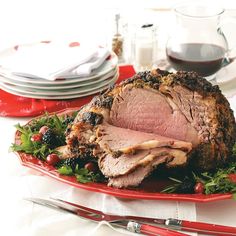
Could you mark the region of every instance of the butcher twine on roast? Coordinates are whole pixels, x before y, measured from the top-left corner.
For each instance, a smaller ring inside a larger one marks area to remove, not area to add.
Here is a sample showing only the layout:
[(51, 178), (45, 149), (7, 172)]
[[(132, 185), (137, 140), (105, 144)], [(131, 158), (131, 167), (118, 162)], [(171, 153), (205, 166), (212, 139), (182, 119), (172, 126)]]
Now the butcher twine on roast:
[(88, 104), (81, 108), (74, 122), (67, 130), (67, 145), (58, 149), (61, 153), (62, 158), (79, 157), (85, 152), (89, 152), (98, 162), (100, 170), (108, 179), (108, 185), (120, 188), (124, 187), (137, 186), (160, 164), (170, 167), (183, 166), (189, 166), (203, 170), (213, 169), (225, 163), (230, 159), (232, 148), (235, 142), (236, 132), (235, 118), (227, 100), (222, 94), (218, 86), (214, 86), (205, 79), (192, 72), (183, 72), (171, 73), (157, 69), (150, 72), (142, 72), (105, 91), (95, 98)]

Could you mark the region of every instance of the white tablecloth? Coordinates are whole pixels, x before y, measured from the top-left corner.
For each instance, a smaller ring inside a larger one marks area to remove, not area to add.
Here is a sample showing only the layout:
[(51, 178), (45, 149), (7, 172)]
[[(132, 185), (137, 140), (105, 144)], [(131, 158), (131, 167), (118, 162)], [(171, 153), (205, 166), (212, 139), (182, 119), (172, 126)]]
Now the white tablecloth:
[[(9, 153), (8, 149), (13, 141), (15, 129), (14, 125), (19, 122), (23, 125), (29, 118), (8, 118), (0, 117), (1, 137), (1, 141), (0, 156), (1, 160), (0, 177), (0, 184), (1, 188), (0, 201), (1, 231), (6, 233), (3, 235), (42, 236), (49, 236), (53, 235), (62, 236), (95, 235), (113, 235), (118, 236), (128, 232), (119, 233), (106, 226), (102, 226), (79, 218), (73, 215), (36, 205), (22, 199), (25, 197), (45, 197), (56, 196), (98, 209), (113, 213), (139, 215), (165, 218), (172, 217), (181, 219), (202, 221), (227, 225), (236, 226), (236, 201), (232, 200), (227, 200), (209, 203), (199, 203), (167, 201), (143, 200), (135, 200), (119, 199), (115, 197), (99, 193), (95, 193), (84, 190), (74, 188), (37, 172), (21, 165), (14, 153)], [(229, 99), (232, 108), (236, 111), (236, 97), (231, 93)], [(236, 83), (234, 87), (236, 91)]]
[[(227, 225), (232, 226), (236, 226), (236, 201), (232, 200), (227, 200), (209, 203), (196, 203), (186, 202), (143, 200), (130, 200), (120, 199), (100, 193), (95, 193), (75, 188), (60, 182), (21, 165), (19, 160), (14, 153), (9, 153), (9, 147), (14, 140), (14, 136), (15, 130), (14, 125), (19, 122), (23, 124), (30, 118), (8, 118), (0, 117), (0, 131), (1, 135), (0, 156), (0, 184), (1, 188), (0, 199), (0, 223), (1, 235), (12, 236), (50, 236), (54, 235), (61, 236), (85, 236), (89, 235), (104, 236), (108, 235), (119, 236), (123, 235), (128, 232), (118, 232), (111, 229), (105, 225), (99, 225), (79, 218), (74, 215), (39, 206), (23, 200), (24, 197), (42, 197), (47, 198), (51, 196), (59, 197), (98, 209), (113, 213), (166, 218), (171, 217), (188, 220), (194, 220)], [(222, 89), (229, 99), (232, 109), (236, 112), (236, 82), (232, 81), (222, 84)], [(50, 29), (56, 27), (49, 27), (49, 38), (61, 36), (62, 28), (58, 27), (59, 35)], [(17, 44), (21, 35), (22, 41), (28, 40), (29, 34), (34, 37), (30, 29), (28, 35), (25, 33), (17, 34)], [(61, 26), (65, 19), (59, 13), (55, 23), (56, 26)], [(18, 7), (13, 8), (9, 3), (9, 9), (15, 9), (14, 16), (18, 12), (21, 16), (25, 16), (18, 9)], [(44, 28), (39, 31), (37, 27), (36, 36), (37, 39), (45, 35), (41, 32)], [(72, 27), (73, 31), (77, 37), (79, 33), (77, 30), (78, 21), (76, 21), (76, 27)], [(168, 20), (162, 20), (163, 24), (163, 28), (167, 28)], [(14, 23), (11, 27), (15, 29), (16, 21), (8, 21)], [(5, 34), (11, 33), (8, 25)], [(74, 10), (77, 14), (78, 9), (71, 5)], [(48, 11), (48, 19), (51, 18), (51, 12)], [(7, 38), (7, 43), (12, 44), (11, 40)], [(28, 23), (28, 15), (25, 13), (26, 21)], [(19, 20), (18, 24), (24, 25), (28, 27), (29, 24), (21, 24)], [(35, 18), (47, 21), (47, 18)], [(13, 32), (25, 32), (21, 29)], [(42, 10), (49, 9), (42, 5)], [(7, 14), (6, 19), (8, 18), (8, 11), (2, 11)], [(62, 19), (62, 23), (58, 23), (58, 19)], [(232, 69), (225, 74), (232, 73)], [(157, 17), (163, 13), (158, 12)], [(1, 46), (5, 44), (1, 40)], [(233, 63), (230, 67), (236, 67)], [(40, 12), (37, 7), (35, 11)], [(65, 12), (65, 8), (61, 9)], [(12, 36), (12, 40), (16, 38)], [(225, 73), (224, 69), (221, 73)], [(4, 26), (6, 21), (3, 21)], [(99, 33), (101, 28), (98, 28)]]

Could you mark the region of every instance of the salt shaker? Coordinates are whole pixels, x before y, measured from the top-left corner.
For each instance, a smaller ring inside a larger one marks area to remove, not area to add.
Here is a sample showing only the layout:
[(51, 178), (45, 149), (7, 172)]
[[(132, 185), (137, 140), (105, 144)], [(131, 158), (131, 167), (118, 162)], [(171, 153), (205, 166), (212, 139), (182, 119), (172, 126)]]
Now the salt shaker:
[(134, 55), (132, 56), (133, 60), (133, 64), (136, 71), (137, 72), (147, 70), (151, 70), (154, 64), (157, 57), (157, 36), (156, 27), (152, 24), (145, 24), (136, 30), (135, 37), (133, 43), (133, 53)]

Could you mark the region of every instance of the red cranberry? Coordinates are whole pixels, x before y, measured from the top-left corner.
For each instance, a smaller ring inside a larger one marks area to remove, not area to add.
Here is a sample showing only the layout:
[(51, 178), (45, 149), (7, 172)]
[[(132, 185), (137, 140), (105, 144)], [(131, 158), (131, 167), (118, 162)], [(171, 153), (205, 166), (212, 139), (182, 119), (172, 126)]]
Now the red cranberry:
[(31, 141), (34, 142), (40, 142), (42, 139), (42, 134), (38, 133), (39, 134), (33, 134), (31, 137)]
[(197, 182), (194, 187), (194, 192), (197, 193), (201, 194), (204, 193), (204, 188), (205, 190), (204, 185), (204, 184), (200, 182)]
[(53, 154), (49, 154), (46, 158), (46, 162), (50, 165), (54, 165), (53, 166), (57, 164), (60, 160), (59, 156), (57, 154), (51, 153)]
[(89, 162), (85, 164), (84, 168), (91, 172), (95, 172), (93, 173), (97, 172), (98, 168), (97, 165), (93, 162)]
[(232, 173), (230, 174), (228, 174), (228, 179), (231, 181), (229, 182), (236, 183), (236, 174)]

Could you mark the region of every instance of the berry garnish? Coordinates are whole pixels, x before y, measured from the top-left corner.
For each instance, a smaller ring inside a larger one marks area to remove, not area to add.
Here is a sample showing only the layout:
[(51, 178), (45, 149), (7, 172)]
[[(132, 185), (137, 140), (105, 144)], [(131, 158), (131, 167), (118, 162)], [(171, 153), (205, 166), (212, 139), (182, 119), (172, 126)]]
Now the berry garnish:
[(70, 168), (74, 171), (76, 168), (76, 166), (80, 164), (81, 160), (80, 158), (74, 157), (75, 158), (71, 158), (65, 159), (63, 164), (69, 167), (72, 167)]
[(53, 154), (49, 154), (46, 158), (46, 162), (50, 165), (54, 165), (53, 166), (57, 164), (60, 160), (59, 156), (57, 154), (51, 153)]
[(194, 187), (194, 192), (199, 194), (203, 194), (204, 192), (204, 188), (205, 190), (204, 185), (202, 182), (197, 182)]
[(97, 173), (96, 172), (98, 171), (98, 167), (96, 163), (92, 162), (89, 162), (85, 164), (84, 167), (86, 169), (91, 172)]
[(49, 147), (50, 148), (52, 149), (60, 145), (60, 143), (56, 134), (52, 129), (47, 129), (42, 138), (43, 143), (47, 144)]
[(230, 173), (232, 174), (228, 174), (228, 178), (230, 181), (231, 182), (236, 184), (236, 174), (234, 173)]
[(39, 131), (39, 134), (40, 132), (43, 136), (49, 128), (48, 126), (42, 126)]
[(32, 142), (41, 142), (42, 138), (42, 134), (38, 133), (39, 134), (33, 134), (30, 139)]

